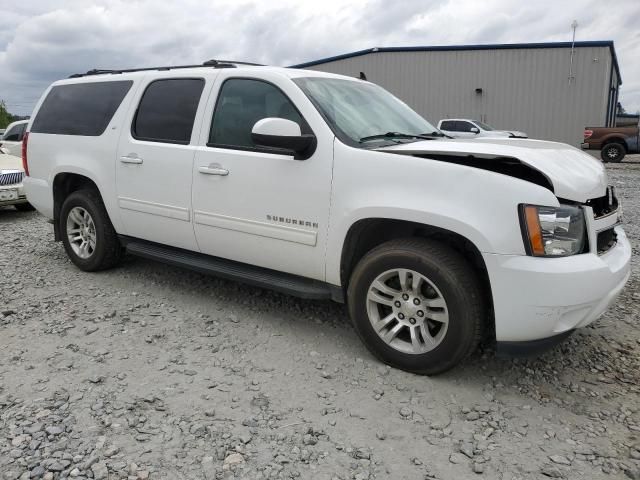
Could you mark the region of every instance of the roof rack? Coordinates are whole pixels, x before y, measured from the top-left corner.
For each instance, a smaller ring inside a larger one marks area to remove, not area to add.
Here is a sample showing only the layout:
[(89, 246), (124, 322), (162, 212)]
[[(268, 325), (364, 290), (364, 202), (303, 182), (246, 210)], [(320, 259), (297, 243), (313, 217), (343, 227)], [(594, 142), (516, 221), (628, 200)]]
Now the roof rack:
[(70, 75), (68, 78), (78, 78), (86, 76), (105, 74), (118, 74), (145, 71), (165, 71), (177, 69), (182, 69), (206, 67), (219, 68), (237, 68), (237, 65), (256, 66), (265, 66), (260, 64), (247, 62), (222, 60), (217, 60), (213, 59), (204, 62), (198, 65), (183, 65), (169, 66), (151, 67), (127, 69), (92, 69), (84, 73), (78, 73)]
[(206, 66), (214, 66), (222, 64), (242, 65), (249, 66), (266, 66), (263, 64), (242, 61), (226, 60), (218, 60), (212, 59), (207, 61), (206, 61), (201, 65)]

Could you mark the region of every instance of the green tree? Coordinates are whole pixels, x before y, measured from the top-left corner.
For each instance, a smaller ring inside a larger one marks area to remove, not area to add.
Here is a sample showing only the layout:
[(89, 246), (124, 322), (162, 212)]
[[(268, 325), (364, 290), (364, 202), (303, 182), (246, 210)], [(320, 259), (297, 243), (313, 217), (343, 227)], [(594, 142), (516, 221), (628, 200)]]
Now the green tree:
[(7, 111), (5, 102), (2, 100), (0, 100), (0, 128), (4, 128), (12, 122), (14, 117)]

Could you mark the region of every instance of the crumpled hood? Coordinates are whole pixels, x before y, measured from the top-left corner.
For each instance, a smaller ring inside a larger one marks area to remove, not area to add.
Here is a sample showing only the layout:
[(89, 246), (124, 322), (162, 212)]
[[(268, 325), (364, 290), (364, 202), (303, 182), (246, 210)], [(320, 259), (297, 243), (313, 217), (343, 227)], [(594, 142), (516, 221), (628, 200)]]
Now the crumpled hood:
[(22, 160), (21, 158), (13, 155), (5, 154), (0, 153), (0, 173), (5, 170), (17, 171), (23, 171)]
[(526, 139), (505, 139), (484, 137), (471, 140), (450, 139), (428, 140), (382, 147), (376, 150), (409, 155), (416, 154), (426, 155), (433, 154), (451, 155), (460, 154), (483, 158), (490, 163), (494, 157), (510, 157), (515, 158), (544, 174), (551, 181), (556, 196), (560, 198), (583, 203), (590, 199), (605, 196), (607, 184), (606, 170), (600, 161), (576, 148), (563, 143)]

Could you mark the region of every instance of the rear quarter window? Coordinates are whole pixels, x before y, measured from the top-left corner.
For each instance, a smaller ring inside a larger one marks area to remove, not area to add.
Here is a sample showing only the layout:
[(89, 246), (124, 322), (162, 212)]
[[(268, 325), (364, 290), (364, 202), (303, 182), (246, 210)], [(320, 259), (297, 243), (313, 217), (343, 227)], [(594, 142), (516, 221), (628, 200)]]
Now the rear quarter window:
[(39, 110), (33, 122), (30, 132), (52, 134), (90, 136), (100, 136), (105, 130), (132, 85), (134, 81), (111, 81), (105, 82), (81, 83), (55, 86), (50, 91)]

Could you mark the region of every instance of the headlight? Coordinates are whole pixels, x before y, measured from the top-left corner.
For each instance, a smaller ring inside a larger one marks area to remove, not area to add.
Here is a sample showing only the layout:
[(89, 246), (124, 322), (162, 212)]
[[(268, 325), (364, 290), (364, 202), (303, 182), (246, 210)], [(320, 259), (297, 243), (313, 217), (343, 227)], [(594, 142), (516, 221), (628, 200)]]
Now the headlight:
[(586, 226), (582, 208), (563, 204), (559, 207), (550, 207), (527, 205), (522, 205), (520, 212), (524, 239), (528, 254), (535, 256), (549, 256), (554, 257), (571, 255), (582, 253), (585, 247), (586, 231)]

